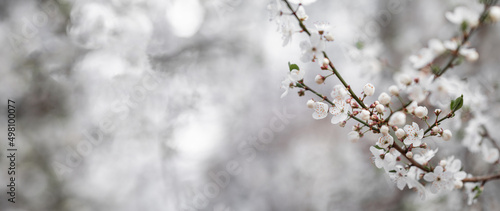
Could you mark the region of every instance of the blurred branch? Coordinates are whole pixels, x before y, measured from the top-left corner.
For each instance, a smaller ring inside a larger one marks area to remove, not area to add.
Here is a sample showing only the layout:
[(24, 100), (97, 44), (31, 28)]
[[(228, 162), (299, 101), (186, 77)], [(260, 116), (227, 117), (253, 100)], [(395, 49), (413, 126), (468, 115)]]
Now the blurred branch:
[(492, 180), (500, 179), (500, 173), (498, 174), (487, 176), (483, 176), (477, 177), (467, 178), (461, 181), (466, 182), (484, 182)]
[(452, 52), (452, 56), (449, 61), (444, 68), (442, 68), (439, 72), (435, 74), (435, 76), (434, 80), (441, 76), (442, 75), (448, 70), (454, 67), (454, 63), (455, 63), (460, 54), (459, 52), (460, 50), (474, 33), (484, 24), (487, 18), (489, 10), (489, 8), (495, 4), (496, 3), (485, 3), (483, 12), (480, 14), (478, 26), (474, 27), (472, 27), (467, 33), (464, 29), (463, 32), (463, 37), (461, 43), (458, 45), (456, 50)]

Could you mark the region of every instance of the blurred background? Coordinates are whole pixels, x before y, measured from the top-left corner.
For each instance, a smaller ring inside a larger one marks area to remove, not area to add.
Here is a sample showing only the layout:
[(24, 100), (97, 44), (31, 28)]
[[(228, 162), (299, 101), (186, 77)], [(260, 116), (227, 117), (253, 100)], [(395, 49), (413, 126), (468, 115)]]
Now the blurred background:
[[(281, 36), (267, 9), (269, 0), (1, 0), (0, 5), (0, 103), (13, 99), (17, 106), (17, 192), (15, 205), (7, 202), (7, 176), (6, 141), (0, 144), (2, 193), (0, 210), (15, 211), (69, 210), (74, 211), (105, 210), (231, 211), (276, 210), (499, 210), (500, 181), (490, 181), (476, 204), (468, 207), (466, 195), (459, 190), (443, 195), (430, 195), (423, 202), (413, 190), (399, 191), (386, 175), (373, 165), (368, 147), (377, 139), (368, 135), (355, 144), (346, 141), (352, 122), (343, 128), (331, 124), (328, 118), (317, 121), (311, 118), (312, 111), (306, 107), (306, 101), (314, 96), (298, 97), (296, 88), (282, 99), (280, 85), (288, 71), (287, 62), (296, 63), (307, 72), (305, 81), (312, 85), (320, 70), (317, 64), (300, 62), (299, 42), (308, 38), (299, 32), (293, 36), (291, 44), (283, 47)], [(319, 0), (305, 7), (309, 18), (305, 23), (312, 28), (315, 21), (328, 21), (336, 41), (326, 46), (331, 60), (358, 94), (363, 85), (370, 82), (376, 86), (376, 96), (394, 83), (393, 75), (407, 65), (409, 56), (426, 46), (429, 38), (448, 39), (457, 35), (457, 27), (446, 21), (444, 14), (461, 4), (479, 10), (477, 2), (468, 0), (422, 1), (394, 0), (332, 1)], [(481, 56), (477, 63), (464, 65), (449, 71), (485, 97), (484, 103), (492, 120), (490, 132), (493, 137), (500, 134), (496, 125), (499, 119), (498, 56), (500, 26), (488, 24), (470, 40)], [(467, 172), (480, 176), (499, 170), (498, 166), (487, 164), (462, 146), (459, 134), (453, 141), (444, 143), (431, 140), (428, 144), (440, 147), (438, 159), (453, 155), (461, 158)], [(328, 94), (338, 81), (329, 79), (324, 86), (316, 86), (319, 92)], [(7, 128), (7, 115), (1, 115), (1, 128)], [(5, 111), (8, 104), (2, 103), (0, 107)], [(6, 131), (1, 129), (2, 137), (6, 137)]]

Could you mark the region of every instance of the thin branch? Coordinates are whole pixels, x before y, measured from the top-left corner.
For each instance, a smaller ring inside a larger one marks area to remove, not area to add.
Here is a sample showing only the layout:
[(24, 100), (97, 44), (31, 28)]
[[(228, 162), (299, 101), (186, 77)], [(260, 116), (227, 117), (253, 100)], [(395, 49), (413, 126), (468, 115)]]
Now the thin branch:
[(492, 180), (500, 179), (500, 174), (494, 174), (496, 175), (483, 176), (468, 178), (467, 178), (461, 181), (465, 183), (466, 182), (484, 182)]
[(421, 164), (417, 162), (412, 158), (408, 158), (406, 155), (406, 151), (401, 148), (400, 146), (395, 143), (392, 146), (398, 151), (402, 154), (402, 156), (406, 158), (412, 165), (417, 167), (426, 172), (430, 172), (433, 170), (428, 167), (424, 166)]

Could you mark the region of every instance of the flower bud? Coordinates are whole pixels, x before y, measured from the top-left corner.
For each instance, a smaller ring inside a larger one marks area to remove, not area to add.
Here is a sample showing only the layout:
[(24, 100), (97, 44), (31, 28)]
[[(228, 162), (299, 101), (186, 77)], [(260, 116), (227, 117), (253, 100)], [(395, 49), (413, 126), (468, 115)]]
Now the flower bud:
[(393, 85), (388, 88), (390, 89), (388, 89), (391, 95), (398, 96), (399, 94), (399, 88), (397, 86)]
[(359, 133), (355, 131), (352, 131), (348, 133), (348, 140), (351, 142), (356, 143), (360, 138), (360, 137)]
[(406, 157), (411, 159), (412, 157), (413, 159), (413, 153), (410, 151), (406, 153)]
[(304, 90), (300, 90), (299, 92), (298, 90), (298, 95), (301, 97), (305, 95), (305, 91)]
[(448, 141), (452, 138), (452, 132), (449, 130), (444, 130), (442, 134), (442, 136), (443, 140)]
[(423, 118), (427, 116), (428, 112), (428, 109), (426, 107), (422, 106), (418, 106), (414, 111), (416, 117), (417, 116), (419, 118)]
[(369, 83), (365, 85), (363, 89), (364, 94), (368, 96), (372, 96), (374, 94), (375, 88), (371, 83)]
[(431, 130), (433, 131), (431, 132), (436, 134), (439, 133), (439, 127), (435, 126), (434, 127), (433, 126)]
[(434, 115), (438, 115), (443, 111), (441, 109), (435, 109), (434, 113), (436, 114)]
[(367, 110), (362, 110), (360, 116), (361, 119), (365, 121), (369, 120), (370, 116), (370, 112)]
[(334, 38), (332, 34), (328, 33), (325, 35), (324, 36), (327, 41), (334, 41)]
[(321, 75), (317, 75), (315, 78), (315, 82), (318, 84), (323, 84), (325, 79), (325, 77)]
[(490, 9), (489, 14), (488, 14), (490, 18), (493, 22), (497, 22), (500, 18), (500, 6), (492, 6)]
[(391, 99), (391, 98), (387, 93), (383, 92), (383, 94), (382, 92), (378, 98), (378, 100), (381, 104), (386, 105), (390, 103)]
[(345, 126), (347, 122), (346, 121), (342, 121), (339, 125), (341, 127), (345, 127)]
[(375, 105), (377, 106), (375, 107), (378, 113), (382, 114), (384, 112), (385, 108), (385, 106), (381, 104), (377, 104), (379, 105)]
[(324, 66), (328, 66), (330, 62), (328, 58), (324, 58), (322, 62), (323, 67)]
[(312, 109), (314, 106), (315, 101), (311, 99), (307, 101), (307, 107)]
[(422, 143), (420, 146), (420, 148), (426, 149), (428, 147), (427, 143)]
[(478, 52), (476, 50), (472, 50), (470, 51), (464, 55), (466, 60), (470, 62), (474, 62), (478, 60), (479, 56)]
[(383, 125), (380, 129), (380, 132), (385, 135), (387, 135), (389, 132), (389, 128), (387, 126)]
[(439, 163), (440, 166), (445, 167), (447, 165), (447, 161), (445, 160), (441, 160)]
[(399, 129), (395, 132), (396, 136), (400, 139), (403, 138), (406, 134), (404, 130), (403, 129)]
[(463, 182), (459, 180), (455, 180), (454, 185), (455, 189), (461, 189), (463, 186)]
[(399, 111), (393, 114), (389, 120), (389, 125), (394, 125), (401, 126), (405, 124), (406, 122), (406, 116), (403, 112)]

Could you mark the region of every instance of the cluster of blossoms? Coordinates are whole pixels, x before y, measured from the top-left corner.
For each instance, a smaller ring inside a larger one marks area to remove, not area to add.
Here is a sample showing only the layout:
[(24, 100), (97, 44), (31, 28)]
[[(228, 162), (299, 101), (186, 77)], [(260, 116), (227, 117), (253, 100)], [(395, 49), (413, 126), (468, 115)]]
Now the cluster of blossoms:
[[(462, 171), (462, 164), (460, 160), (452, 156), (442, 160), (436, 165), (431, 165), (431, 159), (439, 152), (437, 148), (433, 149), (426, 143), (428, 138), (436, 137), (447, 142), (452, 139), (452, 131), (441, 127), (443, 121), (454, 117), (465, 104), (469, 108), (476, 106), (473, 100), (468, 100), (459, 92), (468, 92), (460, 88), (462, 82), (452, 78), (440, 77), (449, 69), (460, 64), (463, 59), (473, 62), (478, 60), (480, 54), (473, 48), (469, 48), (467, 40), (478, 27), (488, 22), (496, 22), (500, 17), (500, 7), (486, 3), (483, 13), (477, 13), (465, 7), (459, 7), (445, 15), (449, 21), (460, 26), (461, 36), (445, 41), (435, 39), (429, 40), (429, 47), (421, 49), (417, 55), (410, 56), (411, 69), (419, 74), (404, 72), (396, 76), (396, 85), (390, 86), (386, 92), (381, 92), (376, 100), (370, 103), (365, 102), (375, 94), (375, 86), (370, 83), (366, 84), (358, 95), (342, 77), (325, 52), (327, 42), (335, 41), (328, 30), (329, 24), (325, 22), (316, 22), (313, 29), (306, 26), (307, 15), (303, 6), (315, 1), (276, 1), (269, 5), (273, 17), (278, 23), (280, 31), (283, 35), (284, 45), (288, 44), (295, 33), (306, 33), (310, 39), (300, 43), (302, 62), (318, 62), (320, 70), (329, 71), (328, 75), (318, 74), (314, 79), (315, 83), (322, 85), (328, 77), (335, 76), (341, 83), (333, 87), (329, 97), (314, 90), (304, 82), (305, 71), (296, 64), (289, 64), (289, 72), (281, 87), (285, 90), (281, 97), (285, 97), (291, 88), (299, 88), (299, 96), (304, 96), (307, 90), (319, 98), (307, 100), (307, 107), (313, 109), (312, 118), (320, 120), (331, 116), (331, 123), (345, 126), (349, 120), (356, 121), (348, 135), (350, 142), (356, 142), (365, 134), (369, 132), (379, 135), (377, 142), (370, 148), (375, 166), (385, 171), (401, 191), (406, 187), (417, 190), (423, 199), (429, 190), (432, 194), (464, 188), (470, 197), (469, 202), (473, 202), (482, 190), (482, 184), (473, 182), (482, 181)], [(476, 152), (483, 151), (486, 162), (499, 163), (498, 148), (489, 148), (482, 142), (487, 132), (485, 131), (468, 144)], [(450, 59), (443, 67), (439, 64), (443, 57)], [(483, 122), (479, 121), (474, 127), (479, 127)], [(479, 106), (476, 111), (482, 111)], [(493, 179), (499, 179), (499, 174)], [(480, 112), (475, 116), (481, 116)]]

